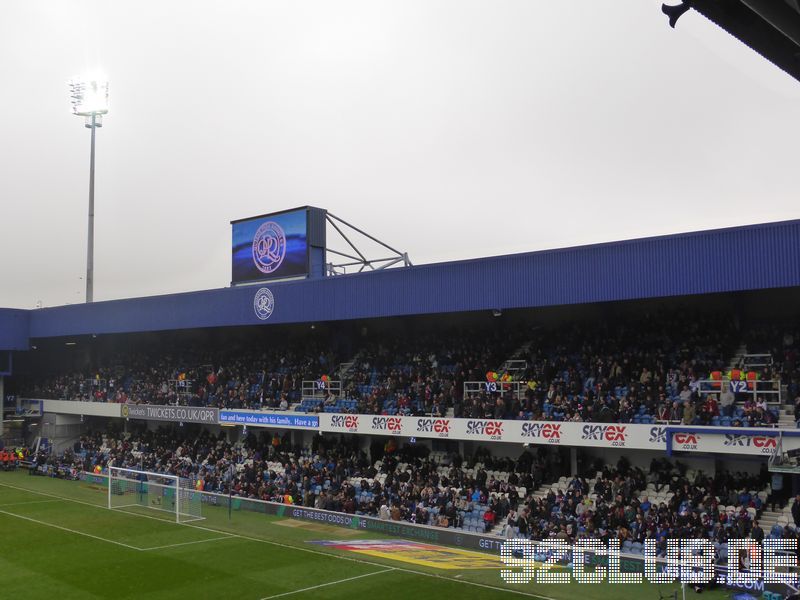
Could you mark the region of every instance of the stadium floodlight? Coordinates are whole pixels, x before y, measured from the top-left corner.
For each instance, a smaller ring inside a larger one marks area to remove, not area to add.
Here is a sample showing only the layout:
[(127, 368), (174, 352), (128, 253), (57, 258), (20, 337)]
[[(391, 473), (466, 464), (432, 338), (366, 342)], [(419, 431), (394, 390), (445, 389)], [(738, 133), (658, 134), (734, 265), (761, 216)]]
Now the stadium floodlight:
[(108, 113), (109, 86), (108, 82), (99, 78), (75, 78), (69, 82), (70, 94), (71, 103), (72, 103), (73, 114), (81, 116), (88, 117), (106, 114)]
[(86, 302), (90, 304), (93, 300), (94, 227), (94, 190), (96, 129), (102, 126), (102, 116), (108, 113), (109, 87), (108, 81), (99, 77), (74, 78), (69, 82), (70, 96), (73, 114), (84, 117), (85, 121), (85, 126), (91, 130), (90, 170), (88, 224), (87, 257), (86, 288)]

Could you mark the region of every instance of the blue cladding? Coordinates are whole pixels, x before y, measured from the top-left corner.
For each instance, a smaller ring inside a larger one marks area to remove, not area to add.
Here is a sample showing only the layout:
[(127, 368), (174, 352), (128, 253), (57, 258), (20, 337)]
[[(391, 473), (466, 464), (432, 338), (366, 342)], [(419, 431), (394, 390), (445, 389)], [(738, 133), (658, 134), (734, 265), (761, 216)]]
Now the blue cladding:
[[(465, 261), (427, 265), (362, 274), (170, 295), (37, 310), (29, 312), (31, 338), (94, 333), (112, 333), (206, 327), (304, 322), (508, 308), (533, 307), (800, 286), (800, 221), (784, 222)], [(254, 295), (260, 287), (268, 287), (274, 295), (274, 310), (267, 320), (259, 320), (253, 308)]]
[[(0, 309), (0, 350), (27, 350), (29, 346), (28, 334), (29, 330), (29, 311), (10, 309)], [(0, 357), (0, 372), (4, 369), (2, 357)]]

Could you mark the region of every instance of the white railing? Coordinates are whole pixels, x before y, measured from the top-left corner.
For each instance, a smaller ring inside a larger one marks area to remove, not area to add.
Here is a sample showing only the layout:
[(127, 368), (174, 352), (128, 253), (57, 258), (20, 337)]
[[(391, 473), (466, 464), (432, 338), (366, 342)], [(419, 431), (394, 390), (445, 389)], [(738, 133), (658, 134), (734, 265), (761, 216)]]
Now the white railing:
[(514, 373), (512, 372), (523, 371), (527, 369), (528, 365), (527, 361), (522, 359), (510, 359), (505, 361), (502, 365), (500, 369), (501, 372)]
[(763, 396), (769, 404), (778, 404), (782, 403), (781, 381), (777, 380), (732, 380), (724, 378), (720, 380), (714, 380), (710, 379), (697, 381), (697, 391), (701, 394), (719, 394), (724, 390), (729, 390), (735, 393), (742, 393), (751, 394), (755, 401), (759, 396)]
[(84, 379), (84, 383), (88, 390), (89, 389), (97, 388), (101, 388), (106, 389), (107, 379), (96, 378), (98, 379)]
[(742, 369), (746, 370), (752, 368), (759, 368), (770, 367), (773, 363), (772, 355), (768, 353), (754, 353), (750, 354), (745, 354), (740, 356), (740, 364)]
[(496, 382), (480, 381), (464, 382), (464, 398), (477, 396), (484, 394), (493, 394), (498, 393), (500, 394), (511, 393), (514, 398), (521, 399), (524, 397), (527, 389), (527, 382), (522, 381)]
[(318, 380), (303, 380), (301, 390), (303, 399), (313, 399), (324, 400), (327, 396), (329, 392), (334, 394), (337, 397), (341, 397), (342, 389), (342, 382), (339, 380), (330, 380), (326, 381)]
[[(179, 399), (187, 399), (193, 395), (194, 384), (194, 380), (182, 379), (177, 379), (173, 380), (169, 380), (169, 384), (174, 390)], [(180, 400), (175, 403), (180, 405)]]

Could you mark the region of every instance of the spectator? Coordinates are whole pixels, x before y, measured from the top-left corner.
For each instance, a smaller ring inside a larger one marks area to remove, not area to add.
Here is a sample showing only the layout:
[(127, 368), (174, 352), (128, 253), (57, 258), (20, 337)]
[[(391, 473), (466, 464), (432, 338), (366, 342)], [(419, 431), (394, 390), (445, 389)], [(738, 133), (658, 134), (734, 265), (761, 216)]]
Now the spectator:
[(680, 402), (685, 405), (690, 401), (692, 393), (690, 390), (688, 385), (684, 385), (679, 395)]
[(710, 424), (713, 418), (719, 416), (719, 406), (714, 394), (708, 394), (702, 408), (703, 420), (706, 425)]
[[(792, 516), (796, 527), (800, 527), (800, 493), (796, 497), (791, 509)], [(774, 504), (773, 509), (774, 511)]]
[(682, 423), (686, 425), (691, 425), (695, 423), (695, 407), (694, 403), (691, 399), (684, 404), (682, 420)]
[(489, 532), (495, 524), (495, 520), (496, 516), (494, 511), (490, 508), (483, 514), (484, 526), (484, 531)]
[(760, 544), (764, 541), (764, 531), (759, 525), (757, 520), (753, 522), (753, 526), (750, 534), (753, 539)]

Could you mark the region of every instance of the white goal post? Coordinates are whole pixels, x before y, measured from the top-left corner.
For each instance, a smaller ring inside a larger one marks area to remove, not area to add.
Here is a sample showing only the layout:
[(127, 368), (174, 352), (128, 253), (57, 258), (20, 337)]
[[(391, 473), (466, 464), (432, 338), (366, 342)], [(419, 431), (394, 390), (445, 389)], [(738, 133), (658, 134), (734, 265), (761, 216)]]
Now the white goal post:
[(176, 523), (184, 523), (203, 519), (202, 510), (201, 493), (195, 491), (191, 480), (171, 475), (126, 468), (110, 466), (108, 481), (108, 508), (112, 510), (135, 507), (145, 508), (173, 515)]

